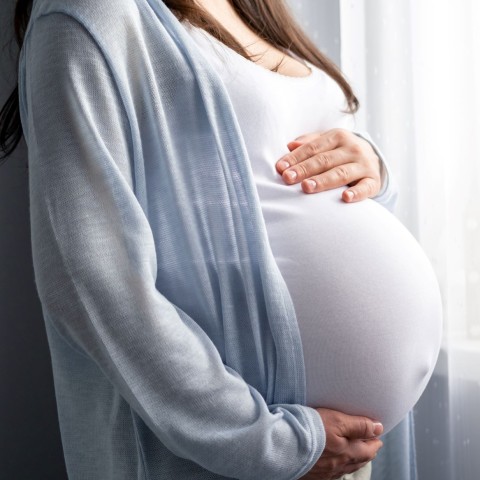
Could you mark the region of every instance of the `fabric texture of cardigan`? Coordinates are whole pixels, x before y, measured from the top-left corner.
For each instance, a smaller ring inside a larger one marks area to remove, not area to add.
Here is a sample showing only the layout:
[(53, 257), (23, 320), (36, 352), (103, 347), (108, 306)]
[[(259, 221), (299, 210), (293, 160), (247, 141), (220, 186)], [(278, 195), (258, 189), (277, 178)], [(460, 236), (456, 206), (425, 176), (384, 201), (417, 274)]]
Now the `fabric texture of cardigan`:
[[(49, 342), (64, 455), (70, 480), (195, 479), (295, 480), (312, 468), (325, 447), (325, 432), (319, 413), (305, 405), (305, 377), (301, 342), (291, 299), (271, 252), (243, 139), (231, 103), (218, 75), (203, 62), (200, 53), (172, 12), (159, 0), (119, 0), (114, 3), (102, 0), (35, 0), (19, 62), (19, 88), (21, 119), (28, 148), (31, 234), (35, 278)], [(397, 197), (396, 184), (389, 174), (377, 200), (393, 212)]]

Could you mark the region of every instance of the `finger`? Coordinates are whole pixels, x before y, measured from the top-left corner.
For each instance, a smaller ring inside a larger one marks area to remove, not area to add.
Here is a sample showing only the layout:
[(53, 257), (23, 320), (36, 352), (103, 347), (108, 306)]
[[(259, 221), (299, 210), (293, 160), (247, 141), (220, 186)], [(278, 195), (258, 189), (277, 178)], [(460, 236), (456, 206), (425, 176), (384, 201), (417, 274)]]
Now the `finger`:
[(317, 133), (310, 141), (307, 141), (282, 157), (276, 162), (277, 171), (281, 174), (285, 169), (297, 164), (315, 155), (315, 154), (325, 152), (337, 148), (344, 137), (340, 133), (340, 135), (334, 131), (329, 131), (322, 134)]
[(342, 142), (353, 134), (350, 130), (342, 128), (334, 128), (329, 130), (321, 132), (315, 131), (301, 135), (295, 138), (291, 143), (296, 141), (303, 142), (308, 141), (322, 135), (336, 136), (338, 142)]
[(369, 463), (369, 461), (365, 462), (346, 465), (344, 468), (344, 470), (343, 474), (346, 474), (353, 473), (359, 470)]
[[(383, 432), (383, 425), (379, 422), (372, 420), (367, 417), (359, 416), (348, 416), (346, 420), (343, 422), (341, 435), (350, 439), (372, 439)], [(363, 442), (368, 445), (369, 442)]]
[(302, 188), (305, 193), (314, 193), (343, 186), (348, 184), (360, 178), (364, 175), (364, 167), (357, 163), (344, 163), (324, 172), (322, 174), (313, 176), (302, 181)]
[(339, 455), (328, 457), (323, 457), (316, 463), (324, 470), (331, 471), (334, 475), (334, 479), (340, 478), (343, 474), (355, 472), (367, 464), (375, 458), (379, 450), (383, 444), (379, 439), (373, 439), (366, 442), (362, 440), (350, 440), (348, 450)]
[(296, 148), (304, 144), (314, 140), (318, 138), (319, 136), (325, 134), (319, 131), (315, 131), (310, 133), (304, 134), (296, 138), (292, 141), (288, 143), (287, 144), (288, 149), (291, 151)]
[(306, 142), (314, 139), (313, 135), (310, 139), (295, 140), (288, 143), (287, 144), (287, 148), (291, 151), (306, 143)]
[(346, 190), (342, 194), (342, 198), (347, 202), (354, 202), (362, 200), (373, 197), (380, 191), (381, 184), (382, 183), (370, 177), (366, 177), (361, 179), (353, 186)]
[(336, 149), (331, 151), (318, 153), (295, 165), (288, 168), (283, 171), (282, 176), (283, 180), (288, 184), (295, 184), (313, 176), (327, 171), (346, 162), (346, 152), (340, 149)]
[(377, 438), (373, 438), (366, 441), (359, 439), (354, 440), (350, 440), (348, 448), (345, 453), (349, 456), (349, 461), (345, 463), (352, 463), (367, 462), (373, 459), (377, 454), (377, 453), (383, 445), (383, 442)]

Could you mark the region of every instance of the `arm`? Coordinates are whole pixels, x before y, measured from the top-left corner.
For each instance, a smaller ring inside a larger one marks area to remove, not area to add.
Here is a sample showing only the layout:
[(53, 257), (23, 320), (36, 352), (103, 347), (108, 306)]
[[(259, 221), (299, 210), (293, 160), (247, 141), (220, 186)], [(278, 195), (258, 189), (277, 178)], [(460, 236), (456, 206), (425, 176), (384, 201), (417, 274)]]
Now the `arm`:
[(300, 405), (267, 405), (259, 392), (243, 380), (239, 373), (225, 365), (211, 340), (195, 321), (166, 299), (156, 287), (157, 260), (154, 239), (148, 220), (134, 193), (129, 123), (111, 72), (99, 47), (85, 29), (72, 18), (62, 14), (49, 14), (35, 21), (24, 44), (20, 67), (20, 96), (29, 157), (30, 215), (35, 280), (40, 300), (59, 333), (96, 364), (162, 443), (176, 455), (195, 462), (214, 473), (239, 479), (296, 480), (314, 465), (325, 445), (325, 434), (320, 416), (314, 409)]

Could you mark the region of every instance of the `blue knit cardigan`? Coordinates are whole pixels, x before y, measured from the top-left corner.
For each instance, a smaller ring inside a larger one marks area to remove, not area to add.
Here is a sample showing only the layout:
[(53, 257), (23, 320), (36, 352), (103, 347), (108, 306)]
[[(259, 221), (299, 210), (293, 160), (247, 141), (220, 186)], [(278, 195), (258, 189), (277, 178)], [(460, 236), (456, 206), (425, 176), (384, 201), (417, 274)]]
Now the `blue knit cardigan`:
[[(292, 480), (302, 477), (315, 463), (325, 447), (325, 431), (317, 410), (305, 406), (305, 379), (302, 346), (291, 298), (271, 252), (245, 145), (229, 97), (217, 73), (212, 71), (177, 18), (161, 0), (35, 0), (19, 62), (19, 92), (22, 124), (28, 148), (31, 236), (36, 287), (41, 303), (50, 348), (62, 442), (69, 480), (195, 479)], [(397, 196), (396, 185), (388, 174), (383, 191), (374, 199), (393, 211)]]

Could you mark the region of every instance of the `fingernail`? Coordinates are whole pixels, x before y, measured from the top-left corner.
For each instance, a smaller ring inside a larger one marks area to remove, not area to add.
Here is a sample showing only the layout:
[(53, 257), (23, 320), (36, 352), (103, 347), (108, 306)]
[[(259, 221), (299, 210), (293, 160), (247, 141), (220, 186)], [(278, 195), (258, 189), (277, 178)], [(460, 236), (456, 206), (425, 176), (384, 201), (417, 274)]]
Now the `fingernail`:
[(349, 200), (351, 200), (352, 199), (354, 195), (352, 191), (348, 190), (347, 192), (346, 190), (346, 195)]
[(287, 179), (291, 180), (295, 180), (297, 177), (297, 172), (293, 171), (295, 170), (289, 170), (291, 171), (287, 171), (285, 174), (287, 178)]
[(288, 168), (290, 165), (287, 161), (283, 160), (278, 163), (279, 168), (283, 170), (284, 169)]
[(373, 425), (374, 429), (373, 431), (376, 436), (381, 434), (383, 431), (383, 427), (382, 423), (376, 422), (374, 422)]
[(316, 185), (316, 182), (314, 180), (310, 179), (306, 180), (305, 182), (311, 190), (315, 189)]

